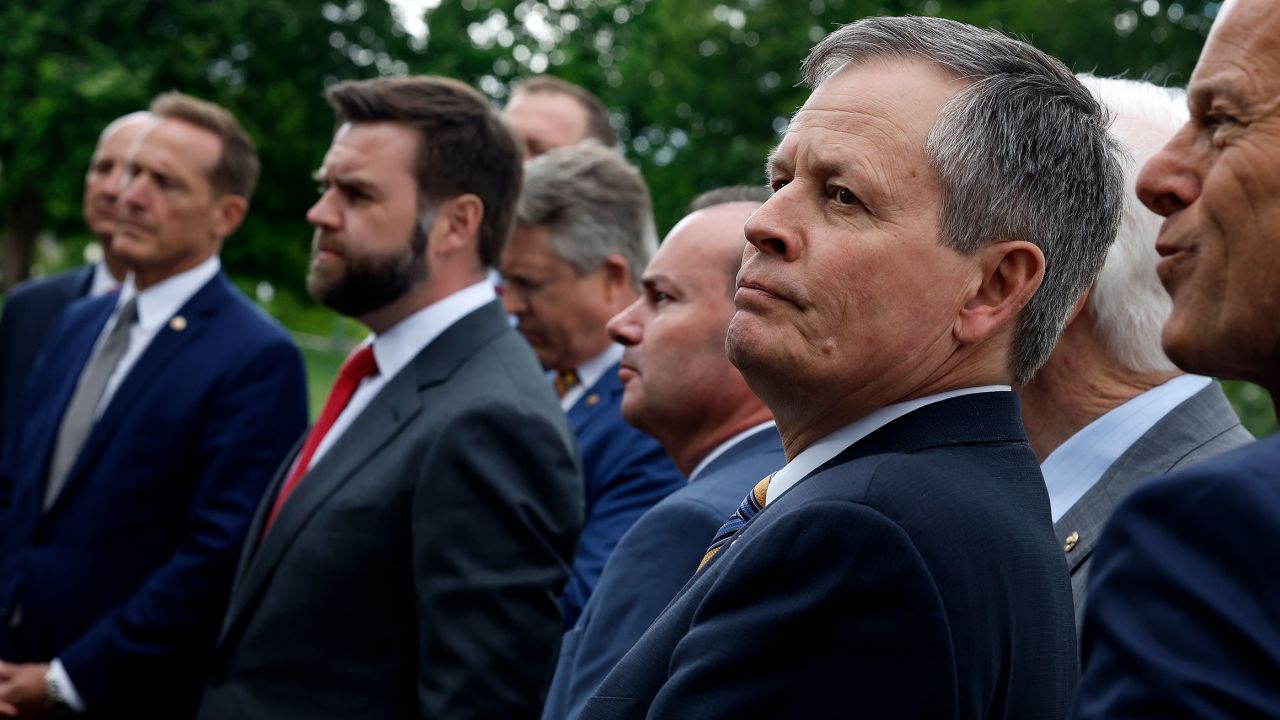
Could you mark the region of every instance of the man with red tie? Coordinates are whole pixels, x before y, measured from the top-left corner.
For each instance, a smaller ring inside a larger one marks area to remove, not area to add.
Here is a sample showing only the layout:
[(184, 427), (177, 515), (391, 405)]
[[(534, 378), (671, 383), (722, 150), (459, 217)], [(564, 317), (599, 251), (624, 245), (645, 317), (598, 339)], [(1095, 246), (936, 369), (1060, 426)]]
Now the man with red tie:
[(340, 83), (325, 93), (340, 123), (317, 176), (323, 192), (307, 216), (316, 229), (307, 288), (318, 301), (365, 324), (373, 335), (346, 360), (320, 418), (270, 487), (251, 528), (200, 712), (200, 718), (443, 718), (536, 717), (560, 632), (558, 596), (565, 584), (582, 517), (582, 482), (571, 432), (533, 354), (509, 325), (485, 273), (507, 241), (522, 172), (519, 143), (481, 95), (462, 83), (435, 76)]

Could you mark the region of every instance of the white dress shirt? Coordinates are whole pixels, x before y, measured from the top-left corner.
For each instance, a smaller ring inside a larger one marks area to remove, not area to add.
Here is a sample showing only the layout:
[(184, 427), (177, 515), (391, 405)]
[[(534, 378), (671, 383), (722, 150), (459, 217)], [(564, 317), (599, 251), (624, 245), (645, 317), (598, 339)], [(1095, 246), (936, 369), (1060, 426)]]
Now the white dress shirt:
[(585, 393), (591, 387), (614, 365), (620, 362), (624, 348), (618, 343), (611, 343), (605, 351), (593, 358), (585, 362), (575, 370), (579, 381), (578, 385), (568, 390), (560, 400), (560, 406), (567, 413)]
[(137, 296), (137, 320), (131, 329), (128, 347), (109, 379), (94, 417), (100, 417), (121, 384), (156, 335), (194, 295), (221, 271), (220, 259), (215, 255), (194, 268), (175, 275), (139, 292), (135, 287), (132, 272), (126, 279), (122, 287), (112, 316), (103, 328), (95, 345), (95, 351), (115, 326), (120, 310), (130, 299)]
[(362, 380), (348, 402), (318, 446), (308, 466), (308, 470), (320, 460), (381, 390), (387, 382), (404, 368), (425, 348), (441, 334), (463, 317), (497, 298), (492, 284), (486, 279), (450, 295), (407, 317), (382, 334), (365, 339), (365, 344), (372, 343), (374, 356), (378, 367), (378, 373)]
[(770, 429), (776, 432), (776, 425), (772, 419), (752, 427), (726, 440), (715, 448), (698, 462), (687, 480), (692, 483), (712, 462), (736, 445), (760, 432)]
[[(115, 326), (121, 307), (131, 299), (137, 297), (137, 320), (131, 329), (128, 347), (109, 379), (96, 410), (95, 418), (100, 417), (123, 381), (159, 331), (196, 293), (218, 274), (221, 268), (219, 257), (215, 255), (197, 266), (162, 281), (142, 291), (136, 289), (132, 272), (126, 279), (121, 288), (115, 309), (100, 333), (94, 347), (95, 351)], [(86, 708), (60, 659), (51, 660), (49, 672), (60, 693), (70, 707), (80, 713)], [(100, 282), (109, 282), (104, 293), (114, 287), (116, 281), (105, 268), (105, 263), (98, 263), (90, 293), (96, 295)]]
[(1050, 499), (1052, 519), (1055, 523), (1080, 499), (1133, 444), (1174, 408), (1209, 385), (1211, 378), (1189, 374), (1179, 376), (1134, 397), (1093, 421), (1077, 432), (1050, 454), (1041, 465)]
[(1011, 392), (1011, 387), (1006, 385), (993, 385), (947, 391), (882, 407), (839, 429), (808, 446), (774, 474), (766, 493), (766, 505), (818, 468), (863, 438), (892, 421), (922, 407), (944, 400), (965, 395), (986, 392)]
[(115, 289), (120, 284), (111, 273), (107, 267), (104, 261), (100, 261), (95, 264), (88, 296), (92, 298), (99, 297)]

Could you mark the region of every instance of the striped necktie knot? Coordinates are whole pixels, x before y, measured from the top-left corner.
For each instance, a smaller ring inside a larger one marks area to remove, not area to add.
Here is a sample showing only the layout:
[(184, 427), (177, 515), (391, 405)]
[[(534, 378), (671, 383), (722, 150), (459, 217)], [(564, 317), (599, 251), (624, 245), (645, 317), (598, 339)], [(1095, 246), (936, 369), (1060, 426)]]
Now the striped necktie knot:
[(717, 532), (696, 571), (701, 571), (714, 556), (730, 543), (736, 534), (764, 507), (768, 488), (774, 474), (770, 474), (757, 483), (752, 490), (744, 499), (737, 509)]
[(563, 399), (568, 392), (580, 384), (580, 380), (578, 375), (574, 370), (558, 371), (553, 382), (558, 398)]

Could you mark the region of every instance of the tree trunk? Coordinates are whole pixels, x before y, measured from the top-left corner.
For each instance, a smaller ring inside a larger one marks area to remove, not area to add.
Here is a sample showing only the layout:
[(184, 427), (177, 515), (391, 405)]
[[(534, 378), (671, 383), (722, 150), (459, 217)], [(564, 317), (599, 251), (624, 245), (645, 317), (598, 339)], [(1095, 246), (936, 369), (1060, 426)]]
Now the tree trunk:
[(39, 192), (29, 187), (19, 192), (8, 209), (7, 220), (0, 232), (0, 292), (7, 292), (11, 287), (29, 276), (36, 239), (40, 229), (42, 213), (42, 199)]

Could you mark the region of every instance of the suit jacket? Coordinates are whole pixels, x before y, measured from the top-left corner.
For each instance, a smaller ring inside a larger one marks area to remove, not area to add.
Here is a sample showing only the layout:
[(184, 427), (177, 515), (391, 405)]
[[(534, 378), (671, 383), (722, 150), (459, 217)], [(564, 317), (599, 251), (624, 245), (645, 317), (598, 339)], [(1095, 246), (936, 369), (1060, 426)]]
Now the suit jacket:
[(1206, 719), (1276, 718), (1280, 713), (1280, 477), (1280, 436), (1272, 436), (1145, 484), (1118, 507), (1097, 545), (1081, 641), (1083, 672), (1072, 718), (1197, 718)]
[(606, 678), (584, 709), (583, 719), (622, 718), (994, 718), (1051, 720), (1064, 717), (1077, 672), (1069, 577), (1053, 536), (1047, 492), (1021, 425), (1017, 401), (1012, 393), (980, 393), (939, 401), (902, 416), (859, 441), (766, 505), (692, 580)]
[(87, 265), (80, 268), (62, 273), (40, 280), (24, 282), (11, 289), (7, 295), (3, 312), (0, 316), (0, 439), (19, 419), (23, 390), (33, 362), (49, 331), (60, 314), (73, 301), (87, 294), (92, 284), (94, 265)]
[(1077, 628), (1082, 623), (1090, 561), (1096, 541), (1116, 505), (1147, 478), (1191, 465), (1252, 441), (1253, 437), (1241, 424), (1218, 383), (1213, 382), (1172, 410), (1141, 437), (1109, 467), (1100, 479), (1054, 525), (1055, 532), (1066, 554), (1071, 577)]
[(284, 463), (253, 522), (199, 716), (206, 719), (374, 718), (533, 718), (541, 706), (561, 627), (557, 598), (566, 580), (582, 517), (581, 477), (569, 427), (528, 345), (512, 330), (496, 300), (457, 321), (393, 376), (297, 485), (259, 545), (263, 525), (291, 460)]
[[(307, 401), (301, 357), (286, 332), (247, 302), (221, 273), (196, 292), (178, 312), (188, 320), (183, 330), (162, 326), (115, 392), (87, 439), (52, 507), (43, 509), (48, 469), (61, 418), (87, 359), (116, 302), (116, 294), (72, 304), (55, 326), (28, 385), (23, 424), (15, 429), (13, 474), (0, 479), (5, 506), (0, 558), (0, 657), (25, 661), (60, 659), (90, 711), (99, 716), (178, 718), (192, 715), (228, 595), (238, 554), (251, 517), (274, 469), (305, 426)], [(20, 644), (10, 624), (20, 607)]]
[(641, 515), (663, 498), (685, 485), (686, 480), (654, 438), (623, 421), (620, 408), (624, 389), (618, 377), (619, 364), (614, 364), (571, 408), (568, 415), (581, 452), (585, 484), (586, 516), (570, 579), (562, 598), (564, 629), (574, 625), (617, 542)]
[(577, 624), (564, 636), (542, 720), (574, 720), (611, 668), (632, 646), (691, 577), (716, 532), (760, 479), (787, 464), (777, 430), (769, 428), (748, 436), (711, 462), (694, 481), (664, 499), (643, 515), (618, 542)]

